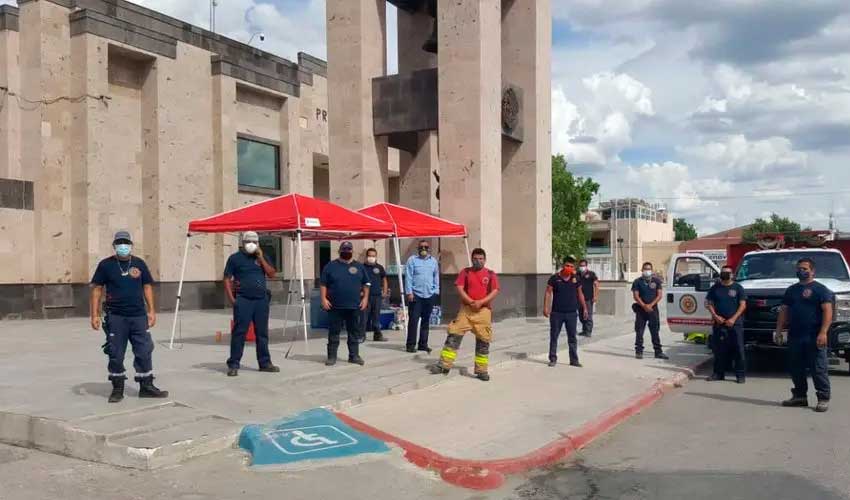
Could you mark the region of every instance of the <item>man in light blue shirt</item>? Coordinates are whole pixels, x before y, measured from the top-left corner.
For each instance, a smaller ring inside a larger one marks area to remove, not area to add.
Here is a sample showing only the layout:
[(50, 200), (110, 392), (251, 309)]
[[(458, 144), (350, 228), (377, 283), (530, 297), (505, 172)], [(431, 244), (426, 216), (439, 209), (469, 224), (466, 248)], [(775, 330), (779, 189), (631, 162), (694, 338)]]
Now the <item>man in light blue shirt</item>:
[[(407, 352), (414, 353), (420, 351), (431, 353), (428, 343), (430, 317), (438, 295), (440, 291), (440, 282), (439, 265), (436, 259), (430, 255), (430, 243), (426, 240), (421, 240), (418, 246), (418, 255), (411, 256), (408, 260), (405, 269), (404, 285), (409, 308), (408, 335), (406, 344)], [(419, 335), (417, 343), (417, 326), (419, 322)]]

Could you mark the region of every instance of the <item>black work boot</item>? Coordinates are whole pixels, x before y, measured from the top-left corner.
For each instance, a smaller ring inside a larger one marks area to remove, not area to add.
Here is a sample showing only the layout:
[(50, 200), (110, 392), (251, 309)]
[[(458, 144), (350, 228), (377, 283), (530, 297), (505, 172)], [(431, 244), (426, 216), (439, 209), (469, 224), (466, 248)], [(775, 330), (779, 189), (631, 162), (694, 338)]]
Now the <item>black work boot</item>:
[(167, 398), (169, 394), (168, 391), (163, 391), (157, 388), (153, 383), (154, 378), (152, 375), (138, 380), (140, 384), (139, 395), (140, 398)]
[(656, 352), (654, 357), (657, 359), (668, 360), (670, 359), (668, 355), (661, 351), (657, 351), (659, 352)]
[(476, 373), (476, 378), (478, 378), (480, 380), (485, 382), (490, 381), (490, 377), (488, 373), (478, 373), (477, 375)]
[(781, 402), (782, 407), (807, 407), (809, 406), (807, 397), (801, 397), (793, 396), (789, 399)]
[(635, 355), (636, 359), (643, 359), (643, 352), (641, 351), (636, 351)]
[(373, 341), (378, 342), (385, 342), (389, 340), (383, 336), (381, 332), (375, 332), (373, 337)]
[(354, 355), (356, 356), (350, 356), (348, 360), (349, 363), (358, 365), (363, 366), (365, 365), (365, 361), (358, 355)]
[(263, 367), (260, 367), (259, 370), (260, 372), (271, 373), (277, 373), (281, 372), (279, 367), (272, 364), (270, 364)]
[(124, 392), (125, 378), (113, 378), (111, 380), (113, 388), (108, 400), (109, 403), (117, 403), (123, 400)]
[(430, 373), (437, 375), (435, 374), (440, 374), (447, 375), (450, 373), (450, 369), (446, 368), (444, 368), (441, 364), (437, 363), (428, 367)]

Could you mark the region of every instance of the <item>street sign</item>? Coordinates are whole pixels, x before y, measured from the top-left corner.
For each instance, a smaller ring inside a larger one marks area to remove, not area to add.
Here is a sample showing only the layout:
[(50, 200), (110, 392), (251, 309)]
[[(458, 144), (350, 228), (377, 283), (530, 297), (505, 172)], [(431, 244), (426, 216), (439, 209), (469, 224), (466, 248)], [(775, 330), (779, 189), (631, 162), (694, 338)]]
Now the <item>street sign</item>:
[(353, 429), (342, 422), (331, 412), (324, 409), (313, 409), (294, 416), (264, 425), (251, 425), (244, 428), (240, 436), (239, 443), (241, 448), (252, 454), (252, 466), (263, 466), (282, 465), (305, 460), (323, 460), (340, 458), (372, 453), (383, 453), (389, 450), (385, 443)]

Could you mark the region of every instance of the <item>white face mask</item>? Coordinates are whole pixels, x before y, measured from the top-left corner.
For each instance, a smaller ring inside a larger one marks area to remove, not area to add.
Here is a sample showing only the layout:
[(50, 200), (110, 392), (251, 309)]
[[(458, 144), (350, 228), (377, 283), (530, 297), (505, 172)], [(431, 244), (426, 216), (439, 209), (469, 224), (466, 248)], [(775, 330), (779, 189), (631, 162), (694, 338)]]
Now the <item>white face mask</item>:
[(653, 275), (653, 271), (651, 270), (644, 270), (642, 274), (643, 274), (643, 277), (648, 279), (652, 277)]
[(254, 254), (258, 248), (258, 244), (253, 242), (245, 242), (244, 245), (245, 252), (249, 254)]
[(579, 272), (582, 273), (586, 273), (587, 271), (587, 267), (579, 267)]
[(371, 264), (375, 264), (377, 261), (377, 257), (368, 256), (366, 260), (367, 260), (367, 263)]

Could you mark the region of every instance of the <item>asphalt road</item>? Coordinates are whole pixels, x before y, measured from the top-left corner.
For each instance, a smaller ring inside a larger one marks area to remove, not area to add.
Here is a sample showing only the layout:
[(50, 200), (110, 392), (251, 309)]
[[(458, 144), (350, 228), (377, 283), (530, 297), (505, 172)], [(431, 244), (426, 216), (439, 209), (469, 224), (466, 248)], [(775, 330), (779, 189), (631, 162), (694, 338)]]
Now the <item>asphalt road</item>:
[[(747, 500), (753, 499), (790, 500), (811, 499), (826, 500), (850, 499), (850, 377), (845, 363), (831, 371), (833, 401), (829, 413), (818, 414), (809, 409), (785, 409), (777, 402), (790, 396), (790, 382), (775, 359), (762, 357), (743, 387), (732, 382), (709, 382), (695, 380), (593, 444), (570, 461), (552, 469), (536, 473), (522, 484), (514, 486), (513, 499), (562, 499)], [(812, 391), (809, 396), (812, 403), (816, 400)]]

